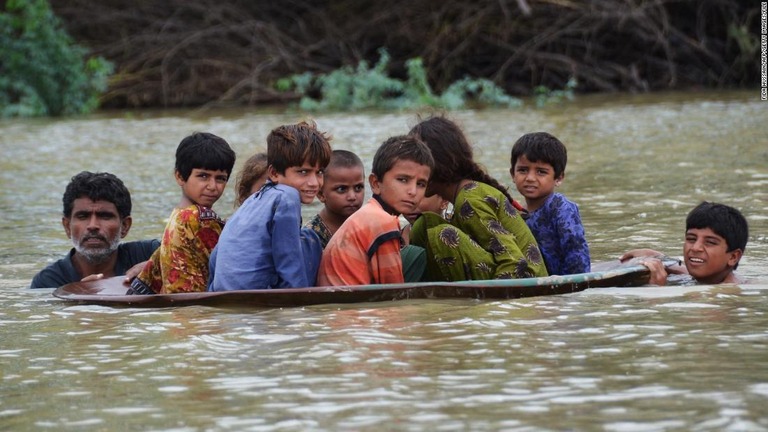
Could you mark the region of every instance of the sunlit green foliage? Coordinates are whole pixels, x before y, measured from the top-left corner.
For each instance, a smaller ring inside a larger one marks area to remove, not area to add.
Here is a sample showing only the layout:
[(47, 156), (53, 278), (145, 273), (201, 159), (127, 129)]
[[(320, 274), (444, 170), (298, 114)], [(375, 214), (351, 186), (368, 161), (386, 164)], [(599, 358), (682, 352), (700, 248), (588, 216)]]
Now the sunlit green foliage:
[[(300, 108), (308, 111), (329, 110), (354, 110), (366, 108), (400, 109), (430, 107), (449, 109), (459, 109), (471, 104), (486, 106), (518, 107), (522, 104), (519, 99), (506, 95), (502, 89), (489, 80), (465, 78), (454, 83), (441, 95), (436, 95), (428, 83), (426, 70), (420, 58), (409, 59), (406, 63), (407, 77), (405, 81), (387, 76), (390, 57), (385, 49), (379, 49), (380, 59), (371, 69), (365, 61), (360, 62), (356, 68), (345, 66), (328, 74), (318, 74), (304, 73), (279, 80), (277, 84), (278, 91), (294, 91), (301, 95)], [(309, 95), (318, 92), (320, 97), (316, 99)]]
[(108, 77), (112, 70), (112, 65), (101, 57), (88, 57), (85, 49), (75, 44), (63, 28), (59, 19), (55, 16), (46, 0), (6, 0), (5, 11), (0, 11), (0, 117), (60, 115), (87, 113), (98, 107), (99, 95), (106, 89)]

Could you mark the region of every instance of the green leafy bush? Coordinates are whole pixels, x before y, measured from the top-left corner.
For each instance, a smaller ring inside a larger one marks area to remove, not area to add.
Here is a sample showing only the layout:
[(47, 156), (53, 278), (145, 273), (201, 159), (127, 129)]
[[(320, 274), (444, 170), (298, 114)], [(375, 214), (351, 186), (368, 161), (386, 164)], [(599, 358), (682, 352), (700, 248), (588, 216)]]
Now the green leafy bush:
[(561, 103), (564, 99), (571, 100), (574, 98), (574, 91), (578, 85), (578, 81), (572, 77), (567, 82), (564, 88), (560, 90), (554, 90), (544, 86), (538, 86), (534, 88), (534, 100), (538, 108), (546, 105)]
[[(356, 110), (366, 108), (401, 109), (429, 107), (449, 109), (461, 109), (471, 103), (486, 106), (518, 107), (522, 104), (520, 100), (505, 94), (502, 89), (489, 80), (465, 78), (454, 83), (441, 95), (436, 95), (428, 83), (426, 70), (420, 58), (409, 59), (406, 64), (408, 78), (404, 81), (389, 77), (387, 73), (390, 57), (385, 49), (379, 49), (379, 62), (371, 69), (365, 61), (361, 61), (356, 68), (345, 66), (328, 74), (320, 74), (304, 73), (279, 80), (276, 86), (279, 91), (294, 91), (302, 96), (299, 105), (301, 109), (310, 111), (327, 110)], [(320, 97), (316, 99), (309, 95), (319, 93)]]
[(87, 113), (97, 108), (100, 94), (106, 89), (108, 76), (112, 71), (112, 65), (101, 57), (87, 58), (87, 51), (74, 43), (52, 11), (46, 0), (7, 0), (4, 12), (0, 12), (0, 117), (62, 115)]

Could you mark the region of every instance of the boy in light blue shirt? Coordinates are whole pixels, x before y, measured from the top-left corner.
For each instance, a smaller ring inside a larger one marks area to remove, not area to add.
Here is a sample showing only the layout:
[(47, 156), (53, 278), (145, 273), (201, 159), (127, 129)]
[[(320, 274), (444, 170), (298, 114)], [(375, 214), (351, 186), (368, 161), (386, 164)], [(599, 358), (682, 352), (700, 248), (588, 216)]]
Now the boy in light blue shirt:
[(210, 261), (209, 291), (222, 291), (275, 288), (296, 288), (313, 286), (322, 251), (320, 241), (312, 229), (301, 229), (301, 204), (310, 204), (315, 198), (323, 183), (323, 171), (328, 164), (331, 156), (331, 149), (328, 136), (318, 130), (314, 122), (302, 122), (294, 125), (285, 125), (272, 130), (267, 138), (269, 179), (259, 191), (248, 198), (226, 223)]

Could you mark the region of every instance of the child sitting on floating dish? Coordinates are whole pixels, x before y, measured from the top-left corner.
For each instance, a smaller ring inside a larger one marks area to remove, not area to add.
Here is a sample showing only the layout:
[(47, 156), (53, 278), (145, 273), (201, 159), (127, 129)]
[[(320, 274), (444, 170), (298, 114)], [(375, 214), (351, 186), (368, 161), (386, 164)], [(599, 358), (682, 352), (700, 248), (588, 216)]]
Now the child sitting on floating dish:
[(347, 218), (362, 207), (365, 193), (364, 167), (363, 163), (355, 153), (345, 150), (333, 150), (329, 163), (324, 172), (323, 184), (318, 193), (318, 198), (324, 205), (323, 209), (306, 223), (305, 227), (313, 229), (320, 239), (323, 248), (325, 248), (333, 235)]
[(436, 194), (430, 197), (425, 196), (417, 206), (412, 213), (402, 215), (408, 223), (401, 228), (401, 235), (405, 244), (410, 244), (410, 233), (412, 226), (421, 214), (428, 212), (433, 212), (448, 220), (450, 219), (450, 215), (448, 213), (449, 201)]
[(548, 271), (549, 275), (565, 275), (590, 272), (590, 253), (577, 205), (554, 191), (564, 180), (567, 158), (567, 150), (562, 142), (550, 134), (543, 132), (525, 134), (519, 138), (511, 150), (510, 173), (518, 191), (524, 196), (529, 215), (526, 222), (538, 244)]
[(735, 208), (722, 204), (705, 201), (694, 208), (686, 217), (686, 230), (683, 248), (683, 258), (684, 266), (674, 266), (665, 268), (661, 261), (655, 258), (664, 255), (652, 249), (638, 249), (627, 252), (619, 260), (624, 261), (637, 257), (654, 257), (641, 263), (651, 270), (651, 284), (666, 285), (669, 274), (688, 274), (701, 284), (742, 283), (746, 281), (735, 273), (748, 241), (748, 224), (744, 216)]
[(253, 155), (247, 160), (237, 176), (235, 187), (237, 195), (234, 205), (237, 209), (246, 199), (258, 191), (265, 183), (268, 177), (268, 169), (267, 154), (262, 151)]
[[(409, 249), (414, 253), (401, 255), (401, 246), (399, 215), (413, 212), (425, 193), (434, 161), (427, 146), (417, 138), (409, 136), (396, 136), (388, 139), (378, 149), (374, 157), (369, 183), (374, 196), (345, 221), (331, 239), (323, 253), (317, 280), (318, 286), (361, 285), (412, 282), (419, 281), (423, 273), (424, 250), (419, 255), (414, 247)], [(420, 267), (420, 271), (410, 271)]]
[(235, 153), (224, 139), (209, 133), (197, 132), (183, 139), (177, 148), (174, 177), (182, 192), (181, 200), (170, 216), (164, 232), (160, 247), (154, 252), (140, 273), (131, 283), (131, 294), (149, 294), (205, 291), (207, 286), (210, 253), (216, 245), (224, 223), (211, 208), (222, 195), (226, 186), (236, 158)]
[(209, 291), (224, 291), (275, 288), (313, 287), (322, 250), (319, 239), (312, 230), (301, 227), (301, 205), (313, 202), (323, 182), (323, 171), (331, 158), (331, 149), (328, 136), (318, 130), (314, 122), (301, 122), (297, 124), (279, 126), (272, 130), (267, 138), (268, 166), (269, 178), (263, 187), (242, 204), (227, 222), (218, 244), (211, 257)]
[(536, 241), (522, 217), (523, 208), (511, 198), (506, 188), (502, 186), (474, 161), (472, 148), (458, 125), (444, 117), (438, 116), (422, 121), (411, 130), (411, 134), (421, 138), (430, 149), (435, 160), (435, 166), (426, 196), (439, 195), (453, 204), (454, 212), (450, 222), (431, 212), (427, 212), (417, 219), (411, 230), (411, 244), (423, 247), (427, 250), (427, 278), (431, 280), (446, 281), (505, 279), (547, 276), (547, 271)]

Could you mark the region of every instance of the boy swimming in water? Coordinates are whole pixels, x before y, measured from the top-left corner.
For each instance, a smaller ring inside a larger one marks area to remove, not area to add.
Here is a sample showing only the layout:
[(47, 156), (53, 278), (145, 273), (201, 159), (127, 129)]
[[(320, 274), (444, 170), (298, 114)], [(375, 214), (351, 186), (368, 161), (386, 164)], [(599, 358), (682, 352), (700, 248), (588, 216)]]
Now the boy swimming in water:
[[(643, 262), (651, 271), (651, 283), (657, 285), (666, 285), (668, 274), (688, 274), (701, 284), (744, 283), (744, 279), (734, 273), (737, 268), (746, 246), (748, 238), (748, 223), (742, 214), (735, 208), (718, 203), (702, 202), (689, 213), (686, 220), (686, 231), (683, 252), (684, 266), (664, 267), (660, 260), (654, 259)], [(654, 258), (664, 254), (651, 249), (636, 249), (623, 254), (620, 261), (626, 261), (632, 258), (645, 256)]]

